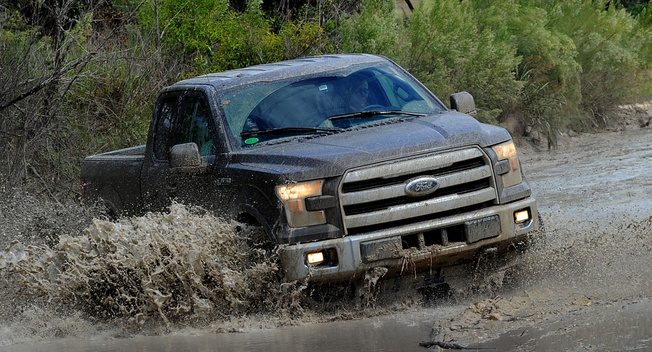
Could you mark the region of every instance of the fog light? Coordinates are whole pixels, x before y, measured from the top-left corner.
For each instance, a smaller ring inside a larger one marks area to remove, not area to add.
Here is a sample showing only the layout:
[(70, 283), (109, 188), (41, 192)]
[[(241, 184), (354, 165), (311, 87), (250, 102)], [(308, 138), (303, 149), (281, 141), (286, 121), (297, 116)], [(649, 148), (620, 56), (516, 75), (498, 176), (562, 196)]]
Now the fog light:
[(308, 264), (318, 264), (323, 262), (324, 260), (324, 256), (323, 252), (320, 251), (318, 252), (309, 253), (307, 256), (307, 260)]
[(517, 223), (521, 223), (529, 220), (530, 219), (529, 210), (522, 210), (514, 213), (515, 222)]

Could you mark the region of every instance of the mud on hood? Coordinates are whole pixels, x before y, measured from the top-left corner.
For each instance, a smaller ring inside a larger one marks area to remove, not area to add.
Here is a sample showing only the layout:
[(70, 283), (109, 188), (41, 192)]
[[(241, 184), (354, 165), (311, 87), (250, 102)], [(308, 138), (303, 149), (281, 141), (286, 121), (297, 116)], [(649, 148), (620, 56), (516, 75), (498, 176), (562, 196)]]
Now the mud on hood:
[(262, 169), (268, 172), (284, 176), (292, 180), (305, 180), (343, 175), (346, 170), (357, 167), (434, 151), (473, 145), (487, 147), (512, 139), (504, 128), (480, 123), (470, 116), (454, 112), (446, 113), (423, 117), (395, 120), (360, 126), (352, 130), (325, 135), (314, 135), (297, 137), (278, 144), (262, 145), (250, 150), (235, 153), (231, 162), (241, 164), (247, 168)]

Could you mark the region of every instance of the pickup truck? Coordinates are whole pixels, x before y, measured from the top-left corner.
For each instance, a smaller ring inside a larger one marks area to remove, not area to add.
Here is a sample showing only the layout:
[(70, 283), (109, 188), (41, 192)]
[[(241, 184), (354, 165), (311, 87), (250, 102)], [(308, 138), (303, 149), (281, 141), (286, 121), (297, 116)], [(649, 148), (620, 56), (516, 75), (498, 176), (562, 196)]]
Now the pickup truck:
[(354, 280), (379, 267), (388, 275), (436, 269), (467, 260), (482, 252), (503, 253), (537, 228), (539, 219), (535, 200), (523, 175), (513, 140), (505, 128), (481, 123), (468, 114), (476, 112), (473, 97), (464, 91), (450, 96), (451, 109), (404, 69), (385, 57), (365, 54), (345, 54), (308, 57), (188, 78), (163, 89), (157, 98), (146, 144), (86, 157), (81, 168), (82, 191), (86, 202), (101, 202), (115, 215), (164, 210), (172, 201), (199, 206), (219, 216), (260, 226), (279, 254), (285, 280), (303, 280), (321, 282)]

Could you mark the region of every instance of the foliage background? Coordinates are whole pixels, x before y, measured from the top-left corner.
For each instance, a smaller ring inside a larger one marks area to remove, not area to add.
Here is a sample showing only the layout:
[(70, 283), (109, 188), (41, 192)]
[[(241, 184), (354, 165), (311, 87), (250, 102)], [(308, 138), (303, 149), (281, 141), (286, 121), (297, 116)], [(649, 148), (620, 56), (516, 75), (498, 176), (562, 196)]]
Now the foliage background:
[(79, 197), (76, 179), (84, 156), (144, 143), (154, 98), (159, 89), (185, 77), (309, 55), (348, 52), (365, 52), (385, 55), (403, 65), (443, 100), (453, 92), (465, 90), (474, 95), (482, 122), (509, 125), (516, 136), (554, 147), (559, 132), (571, 130), (579, 132), (604, 128), (615, 122), (610, 111), (617, 105), (651, 99), (650, 77), (652, 57), (652, 6), (645, 0), (509, 0), (505, 1), (453, 0), (390, 1), (386, 0), (296, 0), (292, 1), (230, 0), (0, 0), (0, 190), (25, 189), (60, 200)]

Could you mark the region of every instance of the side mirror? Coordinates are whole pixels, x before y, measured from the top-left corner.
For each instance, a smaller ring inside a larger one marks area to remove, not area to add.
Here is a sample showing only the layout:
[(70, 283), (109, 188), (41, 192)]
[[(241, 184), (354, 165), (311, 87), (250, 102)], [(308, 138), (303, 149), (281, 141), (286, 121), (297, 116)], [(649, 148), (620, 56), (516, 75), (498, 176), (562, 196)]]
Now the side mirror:
[(459, 112), (463, 113), (468, 114), (475, 117), (477, 116), (477, 112), (473, 96), (469, 93), (464, 91), (456, 93), (450, 95), (450, 103), (451, 109), (457, 110)]
[(170, 150), (170, 164), (171, 172), (176, 173), (201, 173), (206, 171), (206, 166), (202, 164), (202, 160), (197, 145), (191, 142), (192, 143), (186, 143), (173, 146)]

